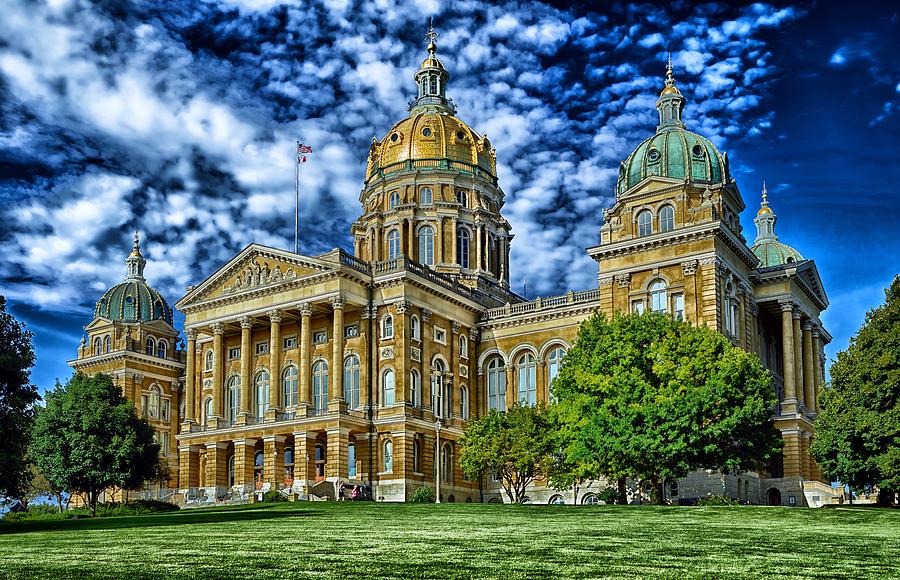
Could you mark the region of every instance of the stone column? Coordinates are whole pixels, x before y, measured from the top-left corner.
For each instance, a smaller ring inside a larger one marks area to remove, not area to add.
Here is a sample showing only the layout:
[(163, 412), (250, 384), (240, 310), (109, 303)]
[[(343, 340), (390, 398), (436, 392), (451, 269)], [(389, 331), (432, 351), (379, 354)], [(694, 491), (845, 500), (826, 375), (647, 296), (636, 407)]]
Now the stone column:
[(819, 400), (823, 383), (824, 372), (820, 356), (820, 332), (818, 327), (813, 327), (811, 332), (812, 336), (812, 344), (814, 371), (813, 377), (814, 379), (814, 392), (815, 410), (817, 414), (820, 410), (819, 405)]
[[(196, 386), (195, 371), (195, 358), (197, 331), (193, 329), (186, 329), (185, 334), (187, 339), (186, 354), (185, 381), (185, 410), (184, 423), (182, 428), (182, 432), (190, 432), (191, 426), (195, 421), (195, 390)], [(177, 417), (177, 408), (174, 413)]]
[(219, 419), (223, 418), (223, 391), (224, 387), (223, 380), (224, 369), (223, 344), (224, 325), (221, 323), (213, 323), (212, 328), (214, 337), (213, 346), (213, 410), (214, 416), (210, 422), (210, 427), (215, 428)]
[(295, 464), (294, 470), (295, 486), (298, 484), (306, 494), (308, 491), (309, 480), (313, 478), (310, 476), (311, 464), (314, 459), (312, 455), (314, 451), (307, 438), (306, 432), (294, 432), (294, 450), (295, 456), (294, 460)]
[(349, 431), (345, 428), (338, 428), (327, 430), (326, 469), (326, 477), (330, 479), (347, 481), (348, 477), (348, 457)]
[(435, 265), (445, 263), (444, 254), (444, 237), (443, 233), (444, 227), (444, 218), (438, 216), (436, 223), (435, 256)]
[(310, 304), (305, 302), (300, 304), (298, 308), (301, 315), (300, 344), (299, 345), (299, 389), (301, 414), (305, 414), (305, 410), (309, 408), (312, 399), (311, 390), (311, 372), (310, 361), (311, 339), (311, 320), (312, 308)]
[(794, 351), (793, 326), (793, 311), (794, 307), (792, 301), (779, 301), (782, 312), (782, 327), (783, 367), (784, 389), (785, 396), (782, 406), (782, 414), (791, 414), (797, 412), (797, 400), (795, 378)]
[(793, 314), (793, 350), (795, 370), (795, 382), (798, 402), (800, 408), (805, 407), (803, 366), (802, 353), (802, 340), (801, 319), (802, 315), (799, 309), (795, 307)]
[(482, 240), (483, 236), (483, 225), (477, 224), (475, 229), (476, 241), (476, 252), (475, 269), (478, 270), (482, 269), (483, 257), (483, 245)]
[(815, 376), (813, 358), (812, 337), (811, 333), (812, 325), (809, 321), (804, 321), (802, 327), (802, 348), (803, 374), (805, 398), (807, 410), (807, 414), (815, 414), (816, 410)]
[(264, 459), (263, 480), (264, 484), (270, 484), (270, 489), (279, 490), (283, 485), (284, 450), (286, 437), (282, 435), (269, 435), (263, 437), (264, 445)]
[(432, 311), (428, 309), (422, 309), (421, 314), (420, 337), (421, 335), (421, 368), (422, 370), (420, 378), (421, 404), (423, 408), (428, 408), (431, 404), (432, 397), (431, 372), (431, 348), (433, 333), (433, 329), (429, 323), (432, 315)]
[(783, 457), (784, 477), (802, 477), (802, 433), (796, 428), (782, 430), (782, 437), (784, 441), (784, 446), (782, 451)]
[(196, 445), (179, 446), (179, 488), (184, 489), (195, 488), (199, 486), (199, 459), (200, 461), (199, 452), (200, 448)]
[(251, 414), (251, 376), (252, 354), (252, 321), (250, 317), (245, 316), (240, 319), (241, 335), (240, 364), (241, 373), (240, 378), (240, 396), (239, 415), (237, 419), (238, 425), (244, 425)]
[(416, 260), (415, 247), (415, 222), (411, 219), (407, 221), (407, 229), (408, 227), (407, 236), (408, 241), (407, 244), (406, 256), (412, 259)]
[(227, 442), (206, 442), (207, 455), (206, 466), (206, 483), (207, 487), (224, 488), (227, 484)]
[(281, 396), (281, 375), (282, 353), (281, 331), (280, 326), (282, 318), (280, 310), (274, 309), (266, 312), (270, 319), (270, 375), (269, 408), (266, 419), (274, 421), (282, 407)]
[(331, 299), (333, 310), (333, 329), (332, 360), (331, 379), (330, 383), (331, 390), (329, 398), (329, 410), (333, 407), (338, 411), (340, 408), (340, 403), (343, 402), (343, 363), (344, 341), (344, 312), (345, 300), (343, 294), (339, 294)]
[(407, 364), (410, 344), (409, 319), (407, 315), (410, 310), (410, 303), (404, 299), (393, 304), (396, 315), (394, 317), (394, 343), (395, 399), (395, 403), (400, 404), (410, 403), (408, 383), (409, 368)]
[(245, 492), (251, 492), (255, 489), (254, 474), (255, 449), (256, 439), (249, 438), (234, 440), (234, 454), (235, 458), (234, 465), (234, 485)]
[(457, 224), (457, 218), (451, 218), (450, 222), (451, 224), (452, 254), (451, 258), (449, 262), (457, 264), (459, 263), (458, 256), (458, 247)]

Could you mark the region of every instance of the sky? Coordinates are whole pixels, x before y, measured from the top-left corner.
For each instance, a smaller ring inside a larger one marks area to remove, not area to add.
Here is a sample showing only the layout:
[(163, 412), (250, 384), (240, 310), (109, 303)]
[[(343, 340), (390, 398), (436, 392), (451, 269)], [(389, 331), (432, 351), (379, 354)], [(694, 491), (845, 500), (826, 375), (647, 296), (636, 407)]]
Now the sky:
[(741, 220), (751, 243), (762, 181), (766, 179), (780, 239), (815, 260), (832, 305), (821, 317), (834, 338), (826, 351), (830, 359), (843, 349), (900, 268), (900, 167), (897, 147), (900, 125), (900, 9), (887, 3), (854, 2), (852, 11), (825, 3), (619, 3), (321, 1), (224, 0), (201, 2), (105, 2), (4, 0), (0, 39), (0, 289), (12, 312), (33, 331), (38, 360), (31, 379), (43, 390), (66, 377), (96, 300), (123, 277), (133, 231), (141, 231), (148, 281), (173, 303), (251, 242), (289, 249), (293, 240), (294, 142), (299, 139), (315, 149), (302, 169), (301, 252), (314, 255), (339, 246), (352, 251), (349, 224), (362, 212), (358, 200), (372, 134), (381, 138), (404, 116), (416, 89), (412, 77), (425, 54), (425, 33), (433, 16), (439, 56), (452, 75), (447, 91), (459, 107), (458, 115), (497, 148), (499, 181), (507, 196), (503, 213), (513, 227), (511, 275), (513, 290), (547, 296), (595, 286), (597, 271), (583, 249), (598, 244), (603, 209), (612, 205), (619, 162), (656, 129), (655, 105), (670, 51), (678, 85), (687, 98), (684, 122), (725, 151), (747, 206)]

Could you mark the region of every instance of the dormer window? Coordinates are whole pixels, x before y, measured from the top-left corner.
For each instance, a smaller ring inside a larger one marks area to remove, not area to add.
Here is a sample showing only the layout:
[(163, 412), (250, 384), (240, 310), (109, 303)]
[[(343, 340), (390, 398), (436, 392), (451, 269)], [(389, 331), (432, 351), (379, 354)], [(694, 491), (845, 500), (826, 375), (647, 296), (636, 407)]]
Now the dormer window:
[(656, 149), (650, 149), (648, 153), (648, 158), (650, 162), (655, 162), (659, 160), (660, 156), (660, 152)]

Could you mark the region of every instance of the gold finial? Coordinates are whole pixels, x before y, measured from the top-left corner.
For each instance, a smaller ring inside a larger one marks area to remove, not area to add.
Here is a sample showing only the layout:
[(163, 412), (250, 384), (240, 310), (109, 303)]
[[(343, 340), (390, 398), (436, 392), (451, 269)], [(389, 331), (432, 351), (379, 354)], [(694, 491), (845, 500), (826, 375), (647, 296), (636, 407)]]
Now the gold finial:
[(758, 212), (757, 216), (765, 214), (772, 214), (774, 213), (769, 206), (767, 190), (766, 183), (764, 179), (762, 189), (762, 197), (761, 206)]
[(433, 15), (430, 20), (429, 30), (425, 38), (429, 41), (427, 48), (429, 53), (433, 56), (436, 51), (436, 39), (439, 35), (434, 31), (433, 22)]
[(661, 96), (669, 94), (680, 94), (680, 92), (675, 85), (675, 81), (673, 73), (673, 67), (670, 51), (667, 54), (667, 62), (665, 80), (665, 85), (661, 93)]
[(142, 256), (140, 249), (139, 233), (135, 229), (133, 240), (133, 247), (132, 251), (130, 255), (132, 257), (138, 257)]

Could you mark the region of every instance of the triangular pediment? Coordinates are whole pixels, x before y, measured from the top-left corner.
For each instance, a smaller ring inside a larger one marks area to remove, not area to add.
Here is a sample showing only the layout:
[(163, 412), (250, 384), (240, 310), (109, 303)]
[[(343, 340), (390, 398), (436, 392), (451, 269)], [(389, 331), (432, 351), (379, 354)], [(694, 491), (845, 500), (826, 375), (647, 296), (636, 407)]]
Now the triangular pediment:
[(266, 288), (333, 270), (334, 266), (320, 259), (255, 244), (251, 244), (199, 285), (189, 290), (188, 294), (176, 303), (176, 308), (182, 309), (196, 303), (262, 288)]
[(817, 268), (813, 260), (807, 260), (797, 268), (797, 278), (799, 278), (813, 296), (817, 299), (820, 304), (820, 308), (824, 310), (828, 306), (829, 301), (825, 293), (823, 284), (818, 272)]
[(101, 329), (108, 326), (112, 324), (112, 320), (101, 316), (94, 318), (89, 324), (84, 327), (84, 330), (89, 332), (94, 330)]

